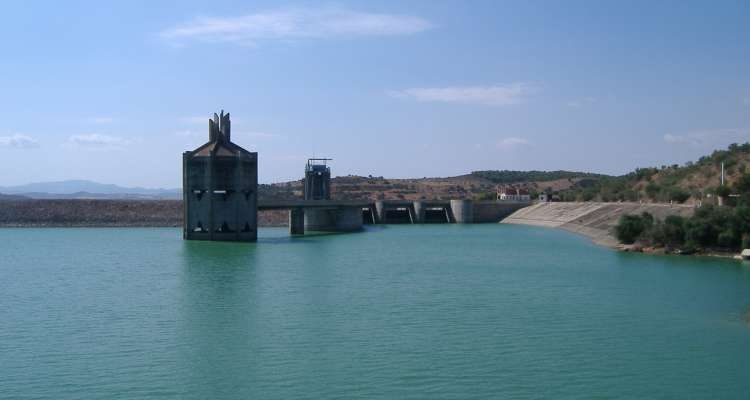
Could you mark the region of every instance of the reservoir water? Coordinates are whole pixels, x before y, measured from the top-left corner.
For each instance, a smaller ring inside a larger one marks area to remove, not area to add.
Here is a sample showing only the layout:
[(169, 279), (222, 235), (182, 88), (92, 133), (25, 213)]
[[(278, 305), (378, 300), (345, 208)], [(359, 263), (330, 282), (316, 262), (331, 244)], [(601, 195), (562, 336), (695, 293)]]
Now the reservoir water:
[(179, 229), (0, 229), (0, 398), (203, 399), (445, 399), (532, 398), (683, 399), (688, 398), (747, 399), (750, 394), (750, 267), (734, 261), (619, 253), (592, 245), (586, 239), (558, 230), (493, 224), (487, 225), (376, 226), (358, 234), (288, 237), (285, 229), (261, 229), (258, 244), (184, 242)]

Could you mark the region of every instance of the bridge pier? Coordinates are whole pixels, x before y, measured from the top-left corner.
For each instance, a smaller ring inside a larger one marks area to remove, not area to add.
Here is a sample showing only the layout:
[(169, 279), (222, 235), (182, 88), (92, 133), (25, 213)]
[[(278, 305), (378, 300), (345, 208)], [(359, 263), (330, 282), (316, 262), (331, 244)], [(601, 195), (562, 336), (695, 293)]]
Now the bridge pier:
[(376, 201), (375, 204), (375, 209), (376, 219), (378, 224), (382, 224), (386, 223), (385, 212), (385, 205), (384, 201)]
[(451, 209), (454, 219), (455, 223), (462, 224), (467, 224), (474, 223), (474, 215), (473, 202), (470, 200), (450, 200), (450, 205)]
[(421, 201), (414, 201), (413, 203), (414, 215), (414, 223), (420, 224), (425, 222), (425, 206), (423, 202)]
[(291, 208), (289, 211), (289, 227), (291, 235), (304, 235), (305, 227), (305, 214), (304, 209), (300, 208)]

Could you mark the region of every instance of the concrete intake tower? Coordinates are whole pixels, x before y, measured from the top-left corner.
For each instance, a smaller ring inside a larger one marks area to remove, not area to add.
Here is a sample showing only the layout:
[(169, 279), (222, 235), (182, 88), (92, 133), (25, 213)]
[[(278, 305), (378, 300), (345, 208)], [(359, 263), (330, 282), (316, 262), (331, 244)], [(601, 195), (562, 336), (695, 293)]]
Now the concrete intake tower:
[(195, 150), (183, 152), (183, 197), (184, 211), (183, 234), (184, 239), (234, 241), (257, 241), (257, 200), (258, 174), (257, 153), (248, 151), (231, 142), (231, 126), (229, 114), (222, 111), (220, 115), (214, 114), (213, 119), (209, 119), (209, 141)]

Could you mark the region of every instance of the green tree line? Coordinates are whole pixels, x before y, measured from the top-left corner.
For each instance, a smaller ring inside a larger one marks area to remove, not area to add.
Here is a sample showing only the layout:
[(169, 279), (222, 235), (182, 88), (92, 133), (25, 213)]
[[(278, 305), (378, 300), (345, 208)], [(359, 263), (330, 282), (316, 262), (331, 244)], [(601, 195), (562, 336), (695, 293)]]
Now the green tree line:
[(734, 251), (750, 247), (750, 173), (745, 173), (730, 187), (722, 187), (718, 192), (723, 195), (733, 193), (736, 197), (728, 197), (726, 206), (705, 205), (697, 208), (693, 216), (686, 218), (675, 215), (669, 216), (663, 220), (658, 220), (648, 213), (637, 215), (622, 215), (616, 227), (616, 234), (619, 241), (626, 244), (638, 242), (648, 245), (663, 247), (689, 253), (701, 249), (715, 248)]

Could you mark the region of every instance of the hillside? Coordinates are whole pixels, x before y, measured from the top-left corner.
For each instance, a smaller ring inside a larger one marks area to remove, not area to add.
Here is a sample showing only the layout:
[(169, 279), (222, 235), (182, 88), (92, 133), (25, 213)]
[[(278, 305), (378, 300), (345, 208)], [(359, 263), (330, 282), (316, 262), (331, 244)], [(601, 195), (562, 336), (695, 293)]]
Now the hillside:
[[(743, 176), (750, 163), (750, 143), (740, 145), (734, 144), (725, 150), (718, 150), (696, 161), (680, 165), (640, 168), (626, 175), (616, 176), (574, 171), (475, 171), (469, 174), (454, 177), (430, 178), (390, 179), (382, 177), (349, 175), (334, 177), (331, 184), (333, 198), (344, 200), (403, 200), (468, 198), (482, 200), (494, 199), (497, 185), (510, 185), (528, 190), (534, 199), (538, 193), (545, 192), (551, 194), (554, 199), (564, 201), (597, 201), (606, 202), (621, 201), (665, 203), (673, 202), (693, 204), (715, 198), (716, 193), (727, 196), (732, 193), (723, 193)], [(11, 187), (0, 187), (0, 192), (7, 196), (22, 196), (39, 199), (98, 199), (121, 200), (181, 199), (181, 189), (159, 189), (129, 188), (87, 181), (63, 181), (31, 184)], [(259, 185), (259, 198), (264, 199), (290, 199), (302, 197), (303, 183), (302, 179), (294, 181)], [(719, 189), (722, 161), (725, 166), (725, 180), (727, 188)]]
[[(526, 189), (533, 193), (549, 190), (559, 191), (570, 188), (577, 182), (586, 177), (604, 177), (604, 175), (565, 171), (477, 171), (462, 176), (438, 178), (393, 179), (369, 176), (341, 176), (332, 178), (332, 191), (334, 198), (346, 200), (410, 199), (408, 200), (471, 198), (494, 199), (497, 184), (512, 184)], [(182, 197), (181, 189), (164, 189), (132, 188), (81, 180), (44, 182), (15, 186), (0, 187), (0, 193), (8, 196), (12, 195), (38, 199), (164, 200), (176, 200)], [(263, 199), (290, 199), (302, 197), (303, 180), (259, 185), (259, 196)]]
[[(499, 184), (509, 184), (526, 189), (533, 194), (544, 191), (561, 191), (571, 188), (580, 180), (590, 176), (605, 177), (601, 175), (564, 171), (547, 172), (533, 171), (477, 171), (470, 174), (453, 177), (438, 178), (389, 179), (384, 177), (360, 176), (341, 176), (333, 178), (331, 184), (332, 197), (344, 200), (387, 200), (452, 199), (461, 198), (484, 199), (495, 199), (496, 189)], [(259, 186), (259, 194), (261, 198), (271, 199), (302, 198), (303, 180)]]
[(0, 193), (0, 200), (27, 200), (30, 198), (29, 197), (18, 195), (9, 195)]
[(750, 143), (732, 144), (725, 150), (718, 150), (693, 162), (689, 162), (683, 165), (664, 165), (657, 167), (639, 168), (628, 174), (617, 177), (587, 177), (579, 180), (569, 188), (553, 193), (564, 201), (635, 201), (688, 203), (693, 204), (715, 198), (717, 193), (727, 197), (730, 193), (722, 193), (728, 189), (720, 189), (721, 164), (724, 163), (725, 171), (725, 187), (730, 188), (742, 178), (745, 172), (749, 172), (750, 156)]

